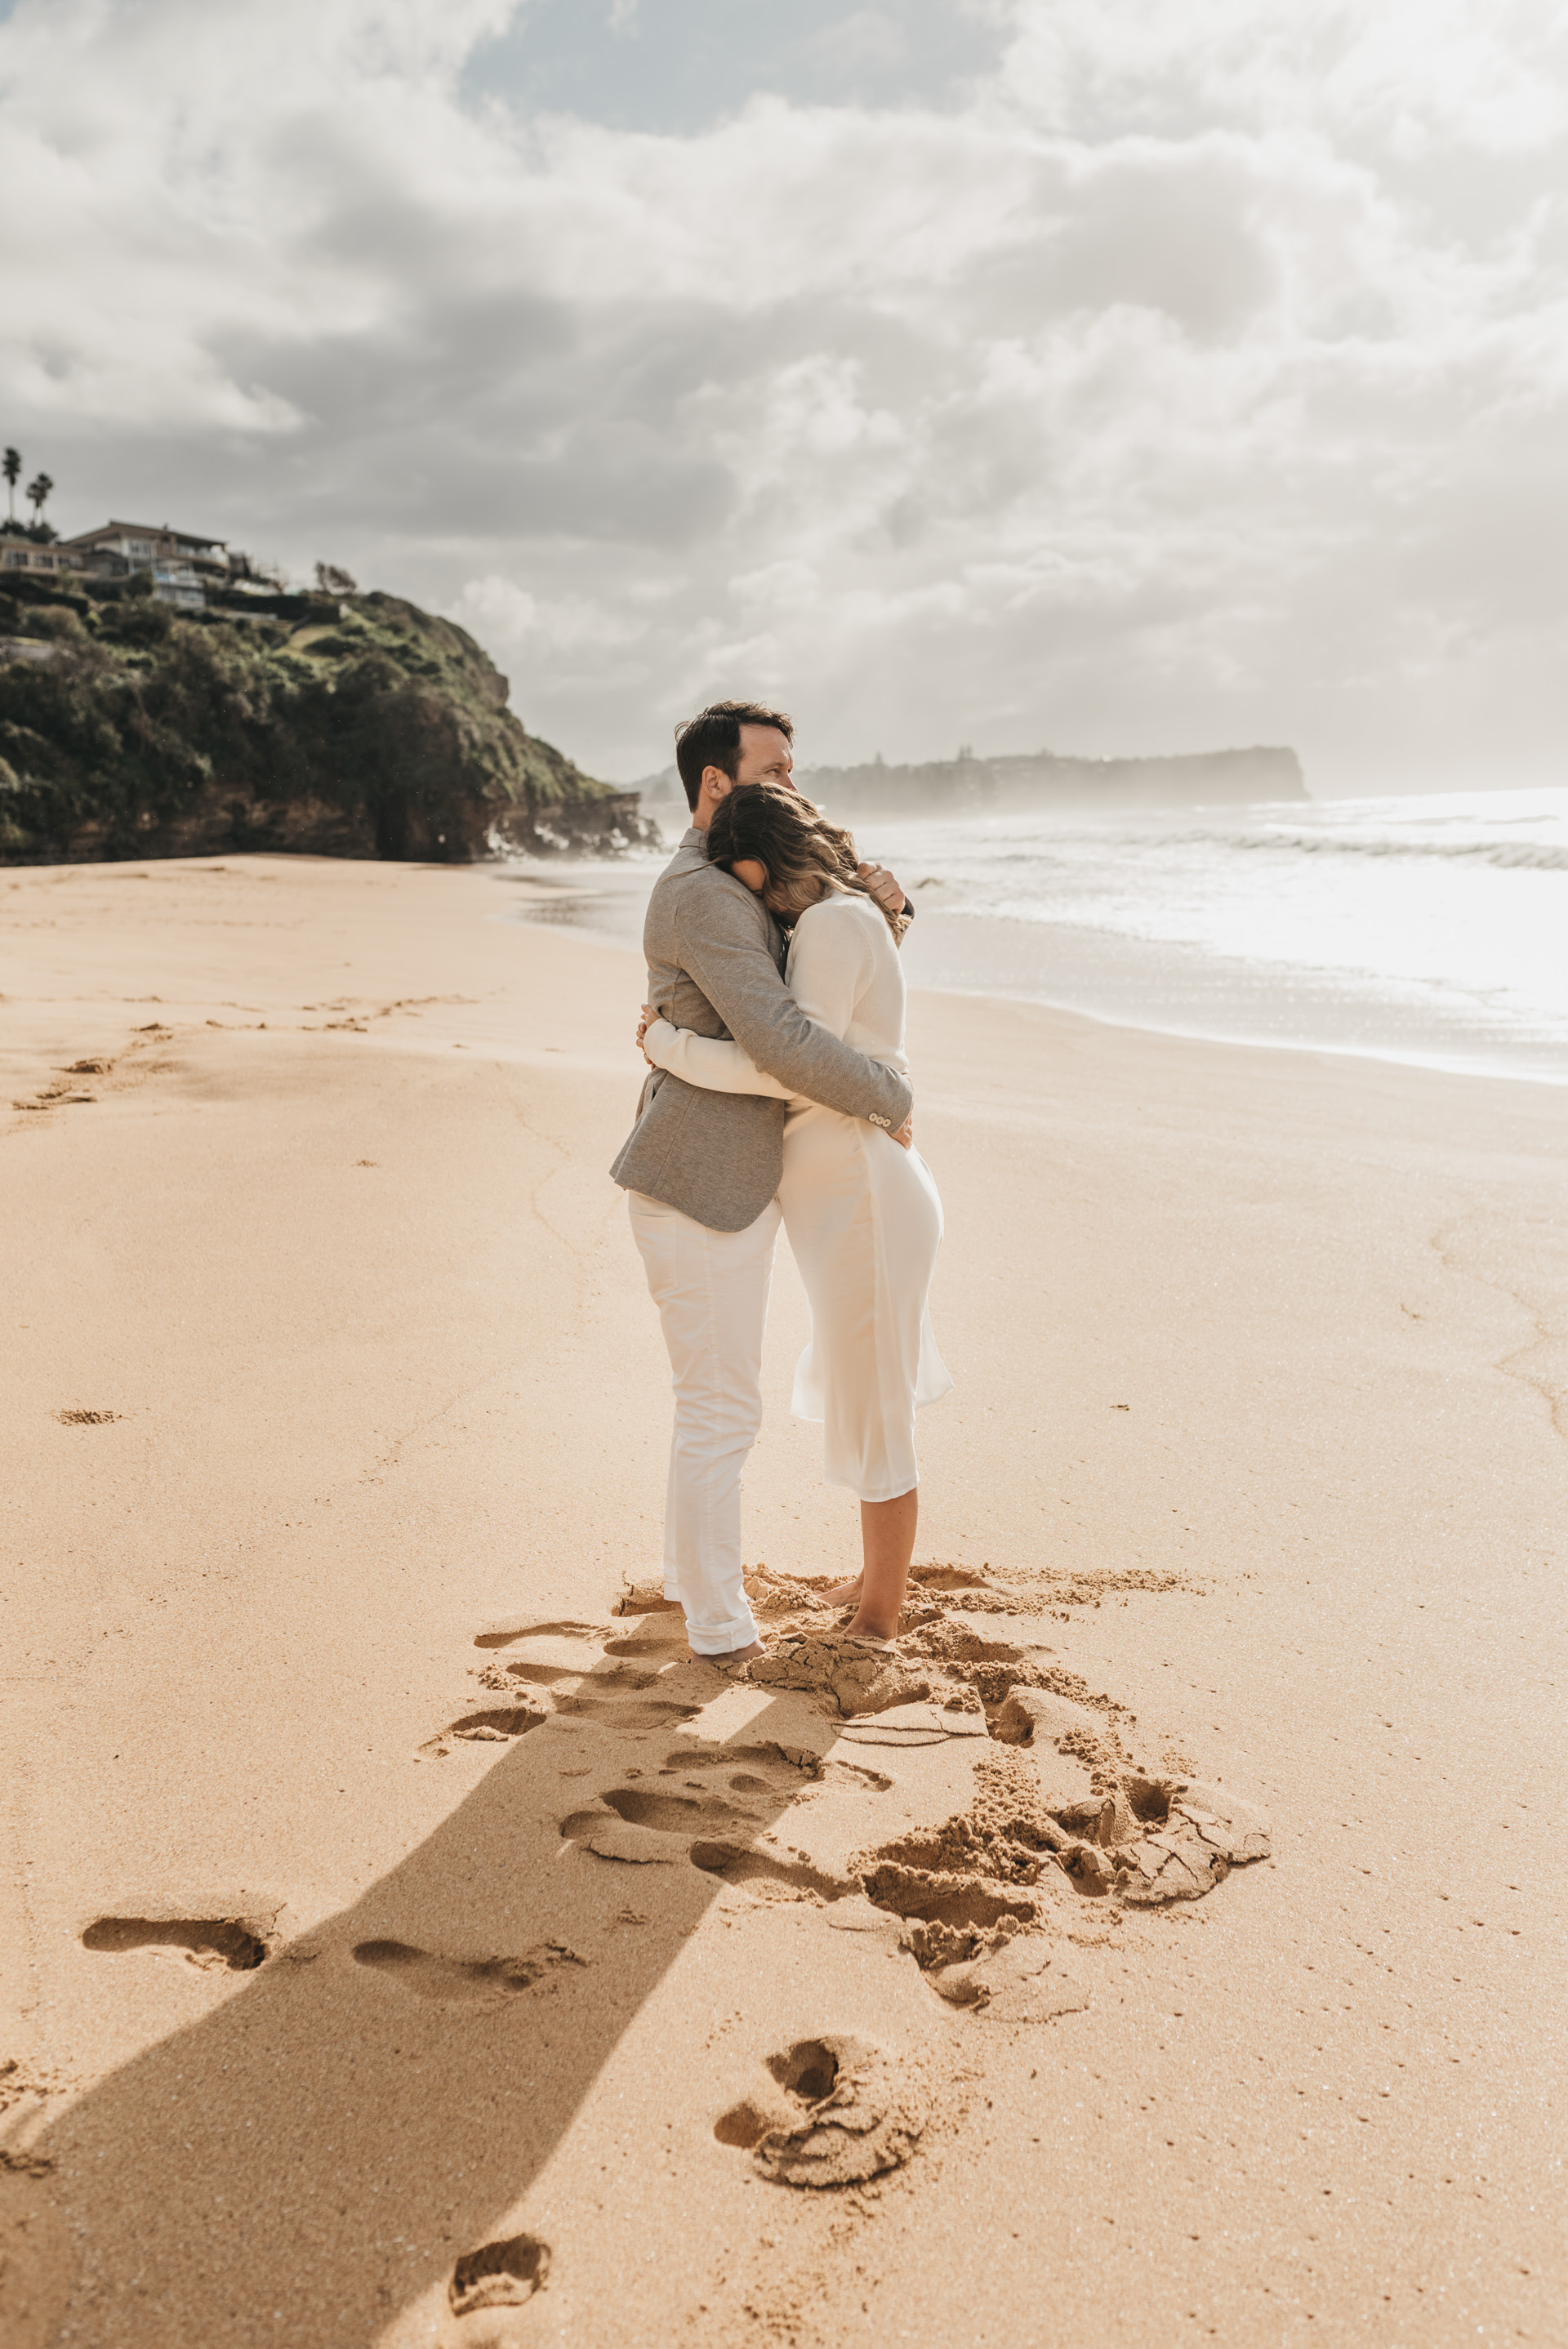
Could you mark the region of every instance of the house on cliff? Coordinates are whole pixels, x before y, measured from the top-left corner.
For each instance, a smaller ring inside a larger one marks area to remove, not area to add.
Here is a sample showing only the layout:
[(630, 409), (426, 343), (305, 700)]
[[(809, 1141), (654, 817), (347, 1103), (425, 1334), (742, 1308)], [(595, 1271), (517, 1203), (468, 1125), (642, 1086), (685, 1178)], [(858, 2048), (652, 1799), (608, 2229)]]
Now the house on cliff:
[(274, 588), (278, 583), (222, 539), (177, 531), (166, 524), (154, 526), (113, 521), (59, 543), (53, 550), (58, 570), (73, 570), (86, 577), (113, 581), (141, 573), (151, 574), (154, 599), (179, 610), (200, 611), (205, 607), (209, 592), (246, 583), (263, 588)]
[(23, 536), (7, 534), (0, 541), (0, 580), (5, 575), (24, 573), (54, 578), (77, 567), (56, 546), (30, 541)]
[(114, 521), (62, 543), (57, 551), (63, 562), (89, 578), (121, 579), (141, 571), (152, 574), (154, 599), (180, 610), (197, 611), (205, 608), (207, 583), (228, 583), (231, 564), (225, 541), (170, 530), (167, 524), (156, 527)]

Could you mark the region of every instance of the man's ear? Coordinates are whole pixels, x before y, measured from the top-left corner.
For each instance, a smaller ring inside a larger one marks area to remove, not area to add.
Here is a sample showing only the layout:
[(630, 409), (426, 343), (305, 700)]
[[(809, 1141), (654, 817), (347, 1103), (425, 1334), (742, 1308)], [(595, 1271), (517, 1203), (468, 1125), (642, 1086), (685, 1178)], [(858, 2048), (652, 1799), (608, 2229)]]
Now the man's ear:
[(701, 788), (714, 801), (721, 800), (728, 795), (734, 787), (732, 779), (722, 770), (715, 766), (709, 766), (704, 769)]

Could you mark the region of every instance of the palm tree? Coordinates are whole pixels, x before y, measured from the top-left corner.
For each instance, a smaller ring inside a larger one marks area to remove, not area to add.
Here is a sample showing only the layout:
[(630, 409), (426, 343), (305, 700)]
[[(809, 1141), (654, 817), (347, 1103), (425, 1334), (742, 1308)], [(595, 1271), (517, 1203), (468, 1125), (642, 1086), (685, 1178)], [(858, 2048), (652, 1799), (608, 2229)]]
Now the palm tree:
[(42, 523), (43, 509), (55, 486), (52, 480), (46, 473), (40, 471), (27, 487), (26, 495), (35, 510), (35, 529)]
[(22, 459), (19, 451), (14, 447), (5, 447), (3, 461), (0, 467), (7, 485), (10, 523), (15, 524), (15, 485), (22, 471)]

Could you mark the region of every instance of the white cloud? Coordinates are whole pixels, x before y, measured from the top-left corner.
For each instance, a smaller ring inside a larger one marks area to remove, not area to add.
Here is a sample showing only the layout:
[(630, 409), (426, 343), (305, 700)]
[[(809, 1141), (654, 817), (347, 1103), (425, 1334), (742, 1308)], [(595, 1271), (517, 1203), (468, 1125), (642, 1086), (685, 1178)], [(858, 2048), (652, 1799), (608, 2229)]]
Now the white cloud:
[[(1518, 0), (1372, 0), (1363, 6), (1177, 0), (1159, 11), (1018, 0), (1002, 69), (948, 109), (808, 105), (776, 94), (686, 137), (535, 118), (471, 96), (464, 66), (517, 12), (499, 0), (26, 0), (0, 28), (0, 196), (28, 230), (5, 247), (2, 429), (57, 477), (62, 523), (153, 509), (305, 565), (318, 554), (453, 613), (497, 650), (524, 716), (602, 773), (632, 774), (665, 762), (670, 721), (699, 697), (749, 688), (786, 697), (820, 756), (1033, 747), (1107, 750), (1293, 739), (1318, 784), (1556, 774), (1564, 663), (1553, 576), (1568, 502), (1562, 413), (1568, 346), (1562, 156), (1568, 66), (1555, 17)], [(843, 9), (836, 33), (851, 50), (909, 38), (892, 11)]]

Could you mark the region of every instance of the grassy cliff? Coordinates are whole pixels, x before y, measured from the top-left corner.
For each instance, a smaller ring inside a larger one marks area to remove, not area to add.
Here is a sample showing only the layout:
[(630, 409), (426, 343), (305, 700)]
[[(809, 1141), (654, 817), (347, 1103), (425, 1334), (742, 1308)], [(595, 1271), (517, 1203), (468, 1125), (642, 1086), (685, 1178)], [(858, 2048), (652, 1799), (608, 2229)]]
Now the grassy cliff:
[(275, 596), (266, 609), (178, 615), (144, 594), (81, 595), (26, 581), (0, 593), (0, 863), (42, 863), (260, 850), (462, 862), (503, 849), (614, 849), (644, 836), (635, 796), (589, 778), (555, 748), (531, 735), (507, 708), (508, 682), (467, 632), (388, 595)]

